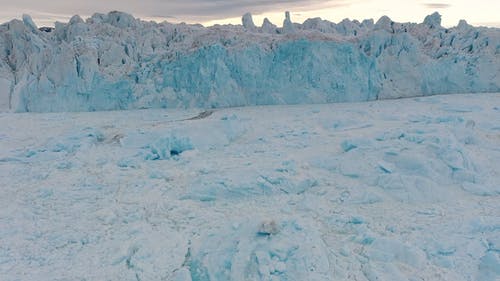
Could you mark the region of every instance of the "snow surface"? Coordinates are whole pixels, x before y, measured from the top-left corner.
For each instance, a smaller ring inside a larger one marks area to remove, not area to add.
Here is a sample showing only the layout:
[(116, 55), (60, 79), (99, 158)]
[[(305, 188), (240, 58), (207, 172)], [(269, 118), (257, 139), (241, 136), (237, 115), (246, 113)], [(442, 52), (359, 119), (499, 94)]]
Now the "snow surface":
[(182, 108), (186, 107), (215, 108), (234, 106), (274, 104), (292, 104), (358, 101), (452, 93), (500, 92), (500, 29), (470, 26), (463, 20), (454, 28), (441, 27), (441, 16), (436, 13), (426, 17), (423, 23), (397, 23), (385, 16), (378, 20), (330, 22), (316, 18), (306, 20), (303, 24), (293, 23), (288, 12), (281, 28), (265, 20), (261, 28), (255, 25), (250, 14), (244, 14), (241, 25), (233, 25), (206, 27), (195, 25), (145, 22), (119, 11), (106, 14), (97, 14), (85, 20), (76, 15), (67, 23), (55, 23), (55, 29), (38, 29), (29, 16), (0, 25), (0, 111), (14, 111), (19, 112), (84, 111), (150, 108)]
[(88, 113), (0, 113), (0, 280), (174, 280), (178, 281), (227, 280), (471, 280), (492, 281), (500, 279), (500, 94), (455, 95), (345, 104), (251, 107), (200, 112), (196, 110), (149, 110)]

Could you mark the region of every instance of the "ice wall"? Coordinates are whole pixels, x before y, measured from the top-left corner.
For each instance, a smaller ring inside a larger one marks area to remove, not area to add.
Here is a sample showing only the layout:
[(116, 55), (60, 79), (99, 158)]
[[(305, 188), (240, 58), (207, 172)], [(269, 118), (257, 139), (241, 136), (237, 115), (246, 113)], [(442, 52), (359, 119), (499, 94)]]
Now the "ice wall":
[(29, 16), (0, 25), (0, 111), (85, 111), (161, 107), (216, 107), (267, 104), (288, 104), (357, 101), (437, 94), (473, 92), (500, 92), (500, 29), (473, 27), (463, 21), (456, 27), (448, 29), (440, 26), (440, 15), (436, 13), (427, 17), (422, 24), (406, 23), (395, 23), (385, 16), (375, 23), (371, 19), (362, 22), (345, 20), (337, 24), (316, 18), (297, 25), (287, 16), (281, 29), (267, 21), (260, 27), (255, 26), (250, 14), (245, 15), (241, 26), (234, 25), (206, 27), (196, 25), (144, 22), (120, 11), (107, 14), (96, 14), (86, 21), (75, 15), (68, 23), (56, 23), (55, 29), (38, 29)]

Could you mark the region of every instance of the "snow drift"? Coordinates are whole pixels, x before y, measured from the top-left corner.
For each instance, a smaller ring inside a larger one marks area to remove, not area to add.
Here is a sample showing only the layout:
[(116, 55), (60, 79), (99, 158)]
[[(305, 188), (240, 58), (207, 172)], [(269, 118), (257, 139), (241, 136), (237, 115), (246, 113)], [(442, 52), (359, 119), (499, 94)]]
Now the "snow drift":
[(358, 101), (449, 93), (500, 92), (500, 30), (495, 28), (473, 27), (462, 21), (454, 28), (445, 28), (440, 25), (441, 16), (436, 13), (426, 17), (423, 23), (396, 23), (384, 16), (375, 23), (371, 19), (362, 22), (345, 20), (337, 24), (317, 18), (309, 19), (302, 24), (292, 23), (288, 13), (281, 29), (265, 19), (261, 28), (255, 25), (250, 14), (243, 15), (243, 25), (231, 25), (206, 27), (195, 25), (147, 22), (121, 12), (111, 12), (107, 14), (96, 14), (84, 21), (76, 15), (67, 23), (56, 23), (54, 28), (38, 28), (28, 16), (0, 25), (0, 111), (26, 112), (115, 110), (140, 108), (217, 107), (270, 104), (290, 104)]

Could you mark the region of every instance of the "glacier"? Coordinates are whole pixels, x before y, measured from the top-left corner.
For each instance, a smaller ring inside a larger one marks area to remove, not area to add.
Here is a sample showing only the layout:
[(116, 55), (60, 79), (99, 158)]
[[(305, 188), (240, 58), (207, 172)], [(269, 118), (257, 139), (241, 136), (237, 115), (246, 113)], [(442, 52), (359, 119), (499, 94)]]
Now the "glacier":
[(314, 280), (403, 281), (426, 280), (461, 281), (497, 281), (500, 276), (500, 94), (442, 95), (370, 102), (225, 108), (206, 111), (199, 109), (160, 109), (90, 112), (38, 113), (0, 113), (0, 279), (4, 281), (25, 280), (166, 280), (182, 281), (269, 280), (291, 281)]
[(317, 18), (309, 19), (301, 24), (293, 23), (288, 12), (281, 28), (266, 19), (260, 27), (255, 25), (250, 14), (244, 14), (241, 25), (216, 25), (208, 28), (198, 25), (146, 22), (122, 12), (111, 12), (107, 14), (96, 14), (85, 20), (78, 16), (72, 17), (68, 23), (55, 22), (55, 28), (38, 28), (29, 16), (0, 25), (0, 111), (17, 112), (41, 112), (86, 111), (153, 108), (217, 108), (238, 106), (346, 102), (456, 93), (500, 92), (500, 30), (496, 28), (474, 27), (462, 20), (456, 27), (446, 28), (441, 26), (441, 16), (435, 13), (426, 17), (422, 23), (397, 23), (385, 16), (377, 20), (331, 22)]

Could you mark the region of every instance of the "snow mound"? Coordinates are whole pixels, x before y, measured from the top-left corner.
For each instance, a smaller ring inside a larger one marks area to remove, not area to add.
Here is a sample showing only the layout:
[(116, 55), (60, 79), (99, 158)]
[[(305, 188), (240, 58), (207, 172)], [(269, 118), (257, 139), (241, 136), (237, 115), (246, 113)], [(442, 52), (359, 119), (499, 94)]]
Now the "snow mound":
[(374, 24), (373, 20), (357, 21), (344, 20), (337, 24), (316, 18), (306, 20), (303, 24), (293, 23), (288, 12), (281, 28), (265, 19), (261, 27), (255, 25), (250, 14), (244, 14), (241, 25), (217, 25), (210, 27), (195, 25), (147, 22), (139, 20), (128, 14), (114, 11), (107, 14), (96, 14), (85, 20), (76, 15), (67, 23), (56, 22), (55, 29), (38, 29), (28, 15), (23, 15), (23, 21), (15, 20), (0, 25), (0, 110), (17, 112), (86, 111), (148, 108), (221, 107), (270, 104), (294, 104), (357, 101), (452, 93), (500, 92), (500, 30), (495, 28), (473, 27), (462, 21), (457, 27), (445, 28), (441, 26), (441, 16), (435, 13), (425, 18), (424, 23), (397, 23), (385, 16)]
[[(257, 222), (235, 223), (224, 226), (219, 229), (212, 229), (206, 236), (193, 243), (187, 265), (190, 271), (192, 280), (323, 280), (329, 280), (330, 268), (326, 248), (320, 234), (315, 228), (313, 223), (309, 221), (284, 220), (278, 224), (282, 231), (275, 234), (263, 234), (258, 231)], [(224, 232), (224, 237), (213, 234)]]
[(147, 151), (145, 156), (145, 160), (164, 160), (179, 156), (179, 155), (185, 151), (194, 149), (189, 138), (179, 138), (175, 136), (171, 136), (173, 137), (161, 138), (155, 142), (144, 147)]

